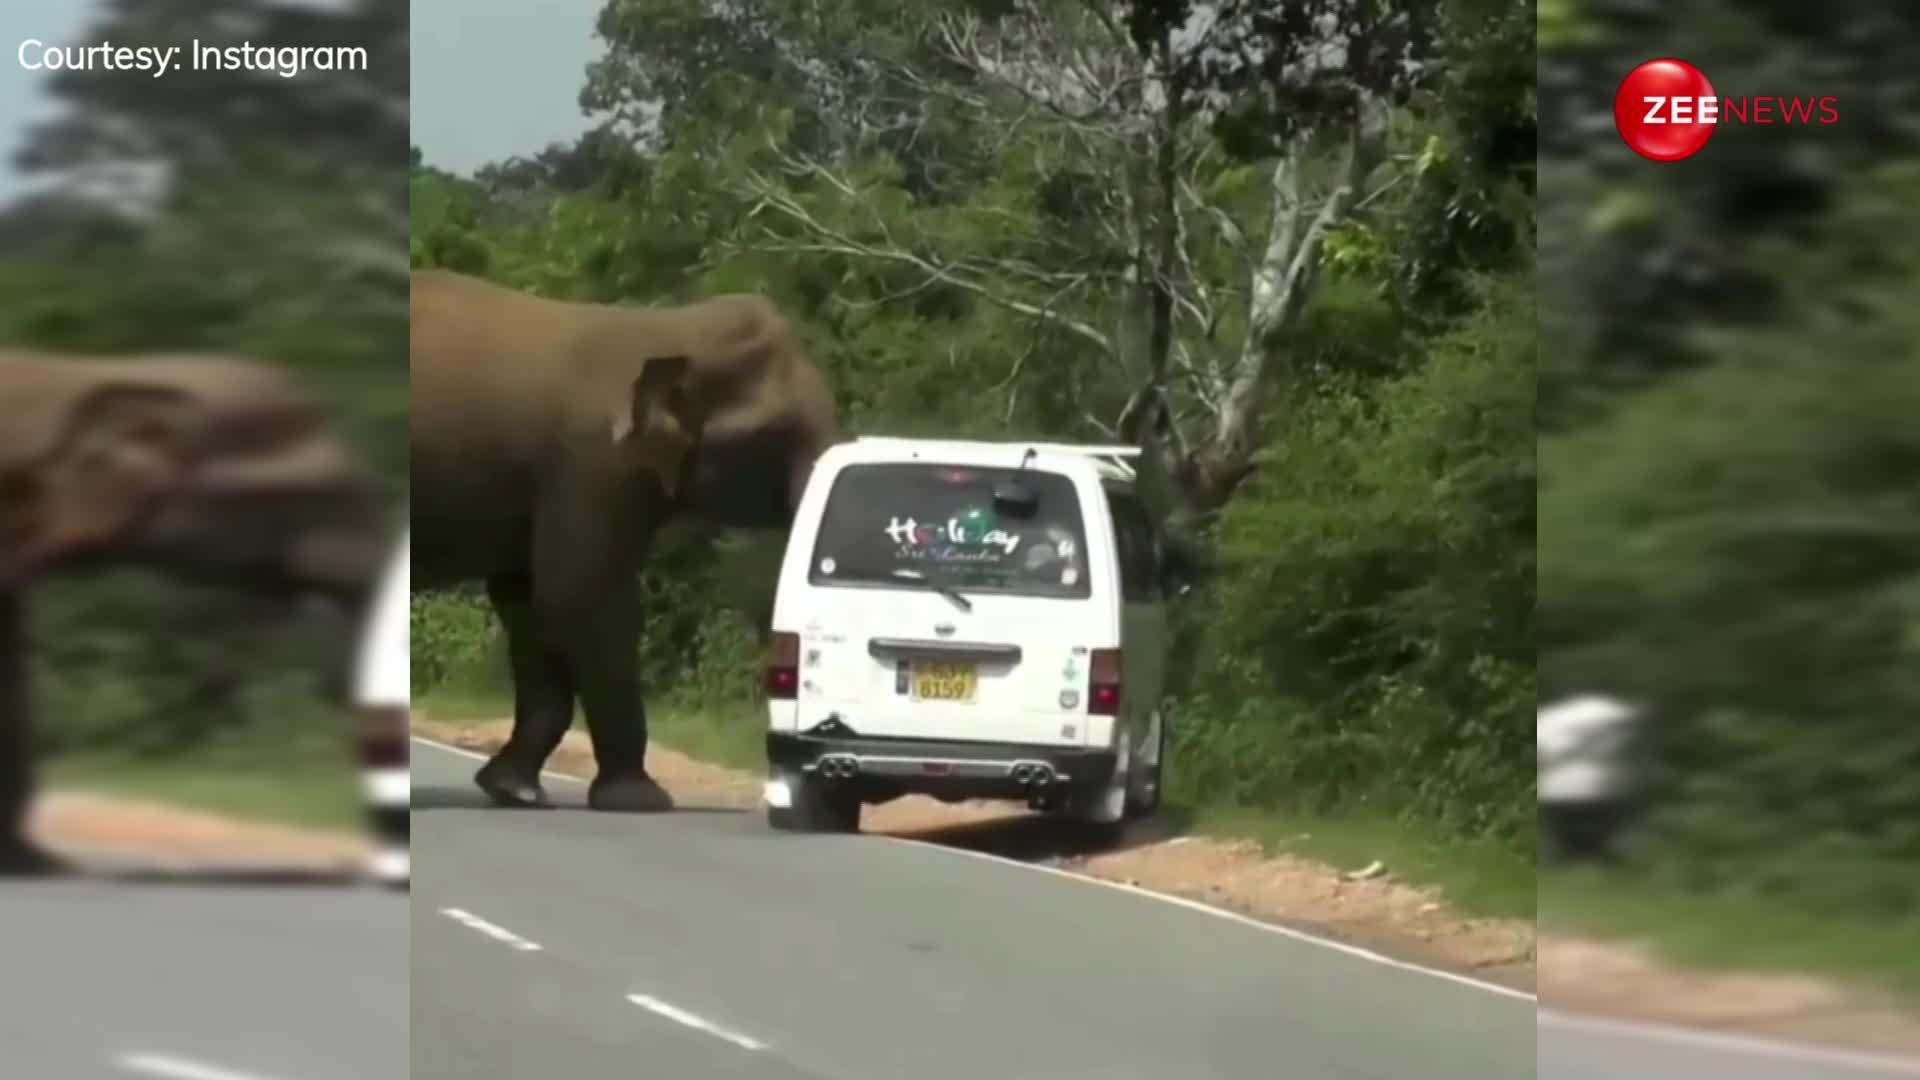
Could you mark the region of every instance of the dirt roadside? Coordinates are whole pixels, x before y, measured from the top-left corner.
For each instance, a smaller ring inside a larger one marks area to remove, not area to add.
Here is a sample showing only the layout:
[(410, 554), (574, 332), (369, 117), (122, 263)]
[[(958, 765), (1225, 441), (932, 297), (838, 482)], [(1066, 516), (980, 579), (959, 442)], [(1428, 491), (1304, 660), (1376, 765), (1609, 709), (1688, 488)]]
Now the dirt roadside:
[(72, 789), (51, 789), (35, 800), (28, 826), (29, 835), (49, 850), (82, 866), (94, 862), (166, 868), (259, 868), (327, 875), (356, 873), (370, 850), (367, 838), (356, 833), (293, 827), (233, 819), (208, 812)]

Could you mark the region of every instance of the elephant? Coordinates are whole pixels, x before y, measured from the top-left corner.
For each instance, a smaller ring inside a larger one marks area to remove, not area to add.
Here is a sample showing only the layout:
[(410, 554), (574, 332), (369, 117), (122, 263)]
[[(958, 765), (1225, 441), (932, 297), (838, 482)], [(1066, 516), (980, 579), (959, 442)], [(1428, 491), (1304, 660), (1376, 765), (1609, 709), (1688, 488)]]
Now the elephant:
[(645, 769), (649, 735), (636, 665), (643, 618), (638, 576), (660, 527), (681, 516), (729, 529), (787, 528), (816, 458), (840, 438), (837, 409), (826, 379), (800, 348), (790, 326), (770, 300), (751, 294), (727, 294), (673, 307), (552, 300), (448, 270), (419, 270), (413, 274), (411, 301), (411, 517), (415, 588), (480, 583), (504, 629), (514, 694), (509, 740), (474, 774), (475, 783), (497, 807), (549, 807), (540, 770), (570, 727), (578, 701), (597, 763), (587, 805), (606, 811), (655, 812), (672, 809), (672, 798)]
[(0, 871), (29, 872), (54, 869), (57, 864), (26, 837), (26, 817), (34, 787), (30, 701), (25, 670), (24, 610), (30, 585), (46, 576), (114, 565), (144, 565), (179, 578), (283, 594), (320, 594), (360, 610), (388, 551), (390, 525), (366, 475), (329, 429), (324, 412), (280, 371), (246, 358), (176, 354), (122, 357), (56, 354), (20, 348), (0, 348), (0, 568)]

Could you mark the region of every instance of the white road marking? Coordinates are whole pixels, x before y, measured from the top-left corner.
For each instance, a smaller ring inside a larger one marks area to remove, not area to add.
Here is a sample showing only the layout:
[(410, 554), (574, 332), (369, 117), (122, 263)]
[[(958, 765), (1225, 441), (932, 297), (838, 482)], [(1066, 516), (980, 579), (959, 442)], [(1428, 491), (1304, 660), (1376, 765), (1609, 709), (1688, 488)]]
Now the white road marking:
[(699, 1016), (651, 996), (636, 993), (627, 995), (627, 999), (634, 1004), (655, 1014), (722, 1040), (749, 1051), (759, 1051), (767, 1048), (764, 1044), (748, 1036), (729, 1030)]
[[(1773, 1055), (1812, 1062), (1825, 1062), (1841, 1067), (1884, 1070), (1920, 1076), (1920, 1062), (1894, 1056), (1848, 1051), (1684, 1028), (1583, 1017), (1537, 1008), (1537, 995), (1477, 979), (1400, 960), (1292, 928), (1275, 925), (1197, 901), (1020, 860), (908, 838), (876, 836), (896, 843), (912, 844), (955, 855), (966, 856), (1118, 890), (1212, 915), (1308, 944), (1332, 949), (1360, 960), (1438, 978), (1505, 997), (1536, 1002), (1537, 1024), (1580, 1029), (1622, 1037), (1697, 1046), (1701, 1048)], [(476, 760), (487, 760), (485, 755), (415, 735), (413, 741)], [(572, 783), (586, 783), (580, 778), (544, 770), (542, 775)]]
[(984, 852), (954, 847), (917, 839), (876, 835), (872, 838), (921, 847), (1043, 873), (1076, 882), (1095, 885), (1170, 904), (1228, 920), (1245, 926), (1336, 951), (1375, 964), (1425, 975), (1512, 999), (1537, 1002), (1536, 995), (1517, 989), (1397, 959), (1366, 949), (1318, 936), (1308, 932), (1260, 920), (1198, 901), (1057, 868)]
[(441, 909), (441, 913), (459, 923), (506, 944), (519, 951), (540, 951), (543, 946), (518, 936), (504, 928), (480, 918), (462, 909), (449, 907)]
[(1753, 1036), (1698, 1030), (1644, 1022), (1615, 1020), (1575, 1015), (1548, 1009), (1537, 1010), (1537, 1024), (1541, 1027), (1556, 1027), (1602, 1035), (1637, 1039), (1824, 1065), (1840, 1068), (1920, 1077), (1920, 1058), (1795, 1043)]
[[(1331, 949), (1368, 962), (1429, 976), (1517, 1000), (1537, 1001), (1534, 994), (1482, 980), (1392, 958), (1376, 952), (1329, 939), (1304, 931), (1259, 920), (1198, 901), (998, 855), (948, 846), (915, 839), (875, 835), (870, 838), (918, 846), (949, 854), (969, 857), (1085, 883), (1110, 888), (1222, 918), (1259, 930), (1280, 935), (1301, 942)], [(485, 755), (419, 736), (411, 736), (414, 740), (428, 746), (478, 760), (487, 760)], [(544, 770), (542, 775), (575, 783), (585, 783), (580, 778)]]
[(116, 1058), (114, 1063), (124, 1070), (172, 1080), (269, 1080), (264, 1075), (240, 1072), (174, 1056), (150, 1053), (126, 1053)]

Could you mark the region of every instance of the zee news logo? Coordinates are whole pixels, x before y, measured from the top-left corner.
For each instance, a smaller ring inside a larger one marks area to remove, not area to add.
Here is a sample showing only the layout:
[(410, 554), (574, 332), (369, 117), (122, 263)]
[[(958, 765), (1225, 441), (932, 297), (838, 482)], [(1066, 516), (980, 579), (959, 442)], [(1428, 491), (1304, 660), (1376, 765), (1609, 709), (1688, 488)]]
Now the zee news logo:
[(1704, 146), (1719, 124), (1768, 125), (1784, 124), (1831, 125), (1839, 122), (1837, 99), (1828, 95), (1761, 95), (1719, 96), (1703, 73), (1683, 60), (1664, 58), (1645, 62), (1629, 72), (1615, 93), (1614, 110), (1615, 124), (1624, 141), (1638, 154), (1653, 161), (1670, 162), (1687, 158)]

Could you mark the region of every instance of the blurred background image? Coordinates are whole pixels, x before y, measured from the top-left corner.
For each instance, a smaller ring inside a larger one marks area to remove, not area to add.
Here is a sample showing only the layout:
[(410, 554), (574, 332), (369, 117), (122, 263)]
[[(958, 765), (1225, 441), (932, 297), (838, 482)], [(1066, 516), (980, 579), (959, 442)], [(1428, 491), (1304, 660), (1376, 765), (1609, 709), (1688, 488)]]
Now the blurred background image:
[[(5, 1076), (207, 1075), (381, 1077), (406, 1074), (406, 894), (363, 887), (382, 850), (404, 845), (404, 813), (372, 814), (374, 766), (404, 766), (404, 693), (393, 710), (369, 683), (379, 585), (398, 566), (405, 518), (407, 4), (398, 0), (263, 3), (252, 0), (15, 0), (0, 17), (6, 54), (0, 66), (0, 400), (6, 412), (0, 471), (12, 500), (0, 538), (0, 596), (10, 620), (1, 755), (10, 792), (32, 782), (23, 821), (6, 821), (13, 870), (57, 871), (0, 878), (0, 1038)], [(124, 71), (24, 69), (45, 47), (191, 45), (330, 48), (344, 68)], [(186, 460), (178, 487), (140, 486)], [(120, 513), (146, 494), (155, 508), (138, 520)], [(88, 492), (73, 478), (93, 475), (119, 485)]]
[[(1540, 980), (1545, 1005), (1888, 1053), (1920, 1054), (1920, 637), (1920, 324), (1913, 300), (1920, 281), (1920, 13), (1910, 5), (1542, 0), (1539, 11), (1542, 142), (1539, 550), (1542, 846)], [(1719, 95), (1833, 96), (1841, 117), (1833, 126), (1721, 125), (1697, 155), (1668, 165), (1638, 158), (1613, 129), (1613, 93), (1635, 65), (1674, 56), (1702, 69)], [(1610, 1042), (1542, 1016), (1541, 1076), (1904, 1075), (1892, 1062), (1767, 1049)]]

